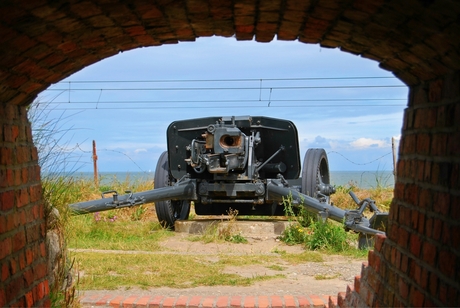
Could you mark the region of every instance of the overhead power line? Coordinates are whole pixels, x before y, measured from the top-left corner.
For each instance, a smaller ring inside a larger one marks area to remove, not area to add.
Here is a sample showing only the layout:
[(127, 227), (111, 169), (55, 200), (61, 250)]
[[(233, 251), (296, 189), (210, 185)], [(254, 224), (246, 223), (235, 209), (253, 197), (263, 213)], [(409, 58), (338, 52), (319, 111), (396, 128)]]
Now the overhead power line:
[(357, 76), (355, 77), (349, 76), (347, 77), (316, 77), (282, 78), (246, 78), (224, 79), (169, 79), (147, 80), (83, 80), (65, 81), (61, 81), (56, 84), (63, 84), (72, 83), (76, 84), (81, 83), (87, 84), (96, 83), (152, 83), (187, 82), (246, 82), (251, 81), (255, 82), (266, 81), (301, 81), (324, 80), (351, 80), (374, 79), (390, 79), (399, 80), (395, 77), (364, 76)]
[[(94, 80), (64, 81), (54, 85), (44, 92), (53, 93), (54, 97), (47, 105), (54, 105), (53, 109), (57, 110), (132, 109), (168, 109), (245, 108), (259, 108), (263, 107), (280, 108), (313, 108), (330, 107), (334, 108), (353, 107), (402, 107), (406, 105), (397, 102), (405, 102), (407, 98), (349, 98), (341, 97), (323, 98), (333, 96), (333, 90), (341, 90), (340, 95), (345, 95), (347, 89), (362, 89), (361, 93), (370, 96), (375, 96), (373, 89), (407, 88), (401, 84), (395, 84), (363, 83), (363, 80), (398, 80), (394, 77), (359, 77), (325, 77), (246, 79), (195, 79), (173, 80), (116, 80), (110, 81)], [(68, 94), (65, 102), (55, 100), (64, 93)], [(128, 101), (123, 97), (122, 92), (128, 93), (133, 99)], [(321, 96), (315, 92), (304, 92), (317, 89), (323, 91)], [(170, 83), (165, 86), (155, 85), (155, 83)], [(344, 86), (340, 81), (350, 81)], [(320, 84), (308, 83), (319, 80)], [(231, 84), (237, 82), (244, 82), (244, 84)], [(194, 83), (184, 87), (184, 83)], [(149, 94), (149, 91), (156, 92), (155, 95)], [(161, 95), (162, 90), (169, 94)], [(355, 95), (357, 91), (348, 91)], [(352, 80), (356, 80), (357, 84), (353, 84)], [(327, 82), (336, 80), (333, 84)], [(97, 98), (93, 93), (98, 92)], [(177, 96), (170, 94), (177, 92)], [(217, 99), (208, 99), (213, 96)], [(138, 95), (132, 94), (139, 91)], [(262, 97), (268, 94), (268, 98)], [(216, 82), (221, 83), (211, 85)], [(196, 84), (200, 82), (205, 84)]]
[[(101, 107), (97, 106), (91, 107), (60, 107), (52, 108), (54, 110), (144, 110), (173, 109), (230, 109), (253, 108), (327, 108), (334, 107), (334, 108), (357, 107), (374, 107), (371, 105), (349, 105), (330, 104), (326, 105), (287, 105), (277, 106), (269, 105), (271, 106), (249, 105), (221, 106), (141, 106), (143, 107), (136, 106), (114, 107)], [(377, 107), (403, 107), (403, 105), (378, 105)], [(44, 108), (47, 109), (51, 109), (51, 108)]]
[(49, 89), (46, 91), (102, 91), (100, 90), (109, 91), (175, 91), (180, 91), (213, 90), (260, 90), (258, 89), (267, 90), (285, 90), (308, 89), (337, 89), (360, 88), (405, 88), (405, 85), (347, 85), (345, 86), (288, 86), (284, 87), (282, 86), (260, 87), (207, 87), (173, 88), (175, 87), (167, 88), (86, 88), (64, 89), (66, 88)]
[[(254, 102), (266, 102), (270, 100), (266, 99), (237, 99), (227, 100), (217, 99), (215, 100), (146, 100), (112, 101), (72, 101), (71, 104), (140, 104), (152, 104), (175, 103), (231, 103)], [(300, 102), (298, 103), (307, 102), (342, 102), (377, 101), (381, 102), (388, 101), (401, 101), (405, 102), (407, 99), (399, 98), (363, 98), (349, 99), (336, 98), (332, 99), (271, 99), (270, 102)], [(69, 101), (53, 101), (48, 104), (69, 104)], [(383, 106), (385, 105), (367, 104), (361, 104), (361, 106)], [(400, 106), (400, 104), (384, 104), (391, 106)], [(339, 106), (343, 106), (342, 104)]]

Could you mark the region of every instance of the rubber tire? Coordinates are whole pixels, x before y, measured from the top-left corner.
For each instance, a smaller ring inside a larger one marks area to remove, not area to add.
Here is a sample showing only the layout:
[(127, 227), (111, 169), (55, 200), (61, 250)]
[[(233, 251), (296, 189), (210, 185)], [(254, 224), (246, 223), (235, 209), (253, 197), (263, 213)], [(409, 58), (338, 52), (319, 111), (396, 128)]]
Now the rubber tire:
[[(175, 201), (167, 200), (165, 201), (161, 201), (155, 202), (156, 213), (159, 221), (163, 228), (174, 230), (175, 220), (187, 220), (189, 216), (191, 204), (190, 200)], [(160, 156), (156, 167), (154, 179), (154, 188), (161, 188), (171, 186), (173, 185), (173, 179), (170, 173), (168, 157), (168, 152), (164, 151)]]
[(314, 149), (308, 149), (305, 155), (304, 160), (302, 174), (302, 193), (309, 196), (314, 198), (318, 198), (317, 193), (318, 185), (322, 183), (326, 184), (330, 184), (330, 179), (328, 162), (327, 155), (324, 149), (320, 148), (316, 148)]

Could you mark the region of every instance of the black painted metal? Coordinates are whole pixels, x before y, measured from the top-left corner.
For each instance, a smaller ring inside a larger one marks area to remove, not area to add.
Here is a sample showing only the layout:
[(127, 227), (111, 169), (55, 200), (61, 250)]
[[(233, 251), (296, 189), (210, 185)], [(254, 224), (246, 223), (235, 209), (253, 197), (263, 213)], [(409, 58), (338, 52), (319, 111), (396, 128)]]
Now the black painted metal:
[(121, 208), (135, 206), (156, 201), (173, 200), (197, 200), (196, 187), (196, 180), (187, 179), (178, 183), (173, 186), (160, 188), (136, 193), (131, 193), (120, 196), (114, 191), (111, 198), (104, 198), (90, 201), (71, 204), (69, 206), (73, 213), (78, 214), (84, 214)]
[[(329, 218), (344, 223), (344, 228), (371, 235), (384, 232), (376, 229), (385, 224), (388, 214), (379, 212), (372, 199), (359, 200), (354, 194), (350, 195), (359, 207), (355, 210), (343, 210), (329, 203), (329, 196), (336, 191), (329, 183), (329, 173), (327, 155), (323, 149), (311, 149), (306, 153), (301, 180), (299, 176), (301, 168), (300, 163), (297, 130), (292, 122), (273, 118), (244, 116), (240, 117), (212, 117), (172, 122), (167, 129), (168, 151), (162, 154), (158, 164), (155, 179), (157, 189), (121, 196), (112, 191), (112, 198), (105, 198), (98, 200), (71, 204), (70, 208), (77, 214), (82, 214), (138, 205), (155, 201), (160, 220), (164, 221), (166, 227), (173, 227), (180, 211), (173, 215), (174, 204), (181, 204), (179, 200), (194, 201), (196, 214), (225, 214), (229, 208), (236, 209), (243, 215), (274, 215), (283, 212), (283, 202), (288, 197), (295, 206), (301, 206), (325, 219)], [(374, 216), (369, 220), (363, 214), (366, 207), (375, 212)]]

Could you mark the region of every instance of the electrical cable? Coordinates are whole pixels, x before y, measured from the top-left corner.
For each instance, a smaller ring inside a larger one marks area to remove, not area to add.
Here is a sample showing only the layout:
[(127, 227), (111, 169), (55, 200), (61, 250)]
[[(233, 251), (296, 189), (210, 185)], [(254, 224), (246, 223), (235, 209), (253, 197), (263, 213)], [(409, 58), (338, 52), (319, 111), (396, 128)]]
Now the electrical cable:
[[(196, 87), (192, 88), (93, 88), (81, 88), (69, 90), (73, 92), (78, 91), (142, 91), (193, 91), (230, 90), (259, 90), (261, 87)], [(406, 85), (348, 85), (346, 86), (308, 86), (272, 87), (262, 87), (262, 90), (287, 90), (310, 89), (342, 89), (365, 88), (406, 88)], [(58, 89), (48, 89), (45, 91), (68, 91), (68, 89), (56, 88)]]
[[(70, 103), (73, 104), (129, 104), (148, 104), (181, 103), (229, 103), (268, 102), (264, 99), (246, 99), (222, 100), (218, 100), (143, 100), (137, 101), (133, 100), (127, 101), (74, 101)], [(368, 101), (401, 101), (405, 102), (407, 99), (399, 98), (359, 98), (353, 99), (335, 98), (333, 99), (271, 99), (270, 102), (333, 102)], [(59, 102), (53, 101), (48, 104), (68, 104), (68, 102)], [(368, 106), (368, 104), (362, 104), (362, 106)], [(399, 106), (398, 104), (393, 106)], [(369, 106), (373, 106), (373, 104)]]
[(186, 82), (244, 82), (253, 81), (257, 82), (270, 81), (295, 81), (318, 80), (351, 80), (374, 79), (392, 79), (397, 80), (397, 77), (385, 76), (348, 76), (343, 77), (305, 77), (277, 78), (246, 78), (224, 79), (182, 79), (170, 80), (166, 79), (152, 80), (92, 80), (85, 80), (61, 81), (55, 84), (64, 83), (72, 83), (76, 84), (81, 83), (89, 83), (87, 84), (96, 83), (151, 83)]
[[(49, 104), (60, 105), (56, 110), (82, 110), (101, 109), (105, 110), (126, 109), (184, 109), (191, 108), (196, 109), (234, 108), (251, 107), (258, 108), (262, 107), (271, 108), (306, 108), (331, 107), (335, 108), (358, 107), (404, 107), (406, 104), (391, 104), (390, 101), (406, 101), (406, 98), (340, 98), (318, 99), (272, 99), (273, 90), (282, 91), (284, 96), (287, 91), (322, 89), (344, 89), (389, 88), (403, 88), (407, 86), (394, 84), (380, 85), (340, 85), (296, 86), (262, 86), (264, 81), (297, 81), (354, 80), (391, 79), (398, 80), (394, 77), (358, 76), (356, 77), (317, 77), (249, 79), (196, 79), (174, 80), (123, 80), (103, 81), (99, 80), (87, 81), (82, 80), (76, 81), (62, 81), (56, 84), (57, 88), (51, 87), (43, 92), (60, 91), (59, 95), (68, 92), (69, 96), (67, 102), (58, 102), (54, 100)], [(110, 96), (110, 92), (157, 91), (241, 91), (258, 90), (258, 99), (228, 99), (204, 100), (196, 99), (139, 100), (128, 101), (122, 100), (104, 101), (100, 100), (103, 90)], [(75, 84), (130, 83), (186, 83), (188, 82), (257, 82), (259, 86), (225, 87), (139, 87), (131, 88), (127, 87), (119, 88), (114, 87), (100, 88), (75, 88)], [(70, 101), (70, 91), (75, 98), (83, 96), (77, 92), (84, 92), (99, 91), (97, 102), (93, 101)], [(226, 106), (225, 103), (257, 103), (252, 106)], [(353, 104), (318, 104), (322, 102), (356, 102)], [(114, 105), (117, 104), (129, 104), (129, 106), (117, 107), (105, 107), (101, 105)], [(262, 98), (262, 91), (269, 91), (270, 95), (268, 100)], [(201, 104), (201, 106), (185, 106), (176, 104)], [(156, 105), (153, 107), (137, 106), (141, 104)], [(96, 108), (86, 106), (82, 104), (95, 104)], [(157, 106), (165, 103), (169, 106)], [(67, 84), (65, 88), (58, 86)], [(368, 103), (358, 104), (364, 101)], [(258, 102), (265, 105), (257, 105)], [(288, 105), (283, 103), (295, 103)], [(81, 106), (73, 106), (77, 103)], [(207, 103), (213, 104), (208, 107)]]

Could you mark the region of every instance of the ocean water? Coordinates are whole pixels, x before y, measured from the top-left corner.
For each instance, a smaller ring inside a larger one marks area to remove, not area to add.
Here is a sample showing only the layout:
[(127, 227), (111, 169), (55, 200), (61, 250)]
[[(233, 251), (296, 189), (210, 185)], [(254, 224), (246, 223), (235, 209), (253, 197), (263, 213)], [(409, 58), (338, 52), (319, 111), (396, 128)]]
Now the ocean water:
[[(394, 187), (394, 177), (392, 171), (330, 171), (330, 180), (332, 185), (340, 186), (351, 185), (366, 189), (380, 187)], [(107, 185), (111, 183), (115, 180), (121, 182), (128, 181), (132, 182), (154, 180), (154, 172), (99, 172), (100, 185)], [(93, 179), (94, 177), (93, 172), (81, 172), (79, 173), (74, 173), (70, 176), (77, 178)]]
[(334, 171), (336, 172), (330, 171), (330, 176), (331, 184), (338, 186), (353, 185), (362, 188), (369, 189), (367, 188), (388, 187), (394, 187), (394, 176), (392, 171)]

